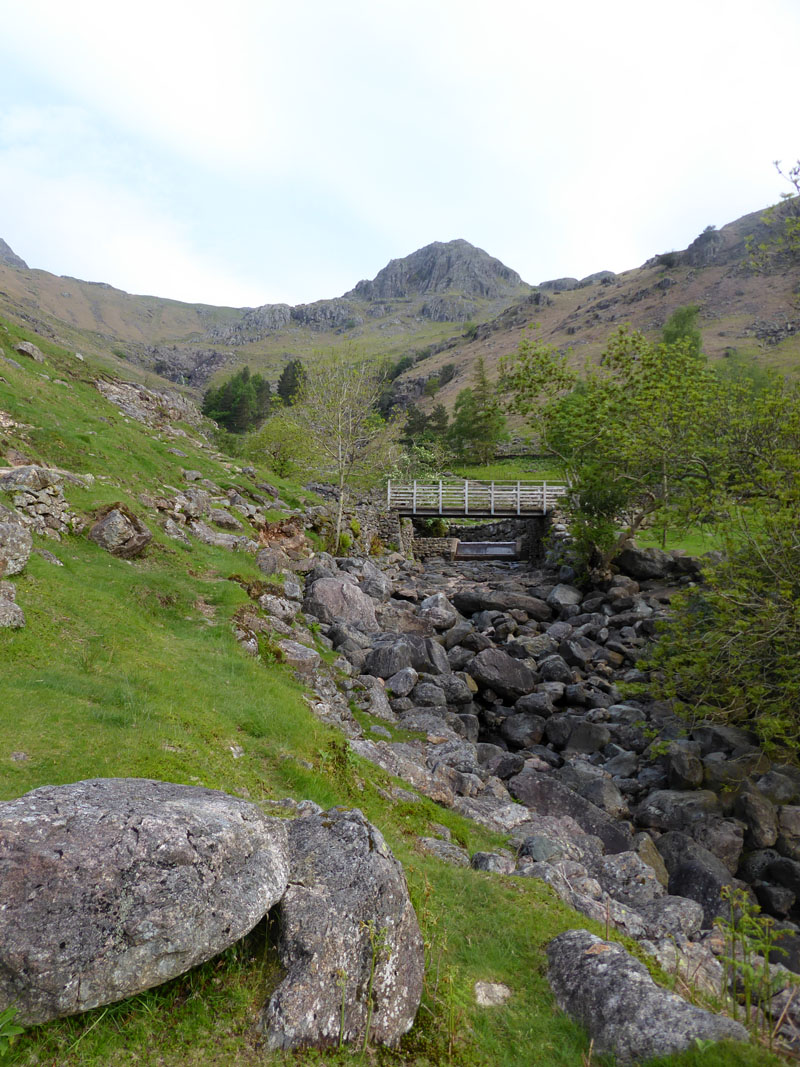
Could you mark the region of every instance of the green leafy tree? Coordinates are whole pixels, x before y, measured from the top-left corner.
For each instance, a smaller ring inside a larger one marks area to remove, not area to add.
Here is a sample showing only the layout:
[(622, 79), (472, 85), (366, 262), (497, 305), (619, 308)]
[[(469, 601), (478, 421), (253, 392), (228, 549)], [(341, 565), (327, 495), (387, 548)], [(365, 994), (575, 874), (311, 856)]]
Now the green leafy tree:
[(453, 421), (449, 431), (452, 444), (460, 457), (485, 464), (493, 459), (498, 443), (506, 437), (505, 416), (496, 390), (488, 378), (482, 356), (476, 362), (472, 386), (460, 391), (455, 401)]
[(716, 428), (720, 407), (721, 384), (693, 343), (684, 339), (672, 344), (653, 344), (639, 333), (622, 328), (610, 340), (597, 367), (590, 367), (581, 381), (567, 363), (567, 357), (535, 337), (526, 338), (515, 360), (504, 363), (503, 384), (510, 394), (511, 409), (528, 416), (546, 448), (563, 462), (571, 485), (570, 507), (574, 533), (589, 569), (603, 572), (642, 526), (659, 519), (677, 524), (688, 524), (707, 503), (710, 494), (724, 481), (724, 443)]
[(337, 505), (335, 527), (335, 545), (340, 545), (343, 511), (347, 491), (350, 485), (373, 485), (396, 459), (396, 443), (400, 427), (395, 423), (384, 420), (377, 408), (383, 385), (383, 375), (374, 365), (354, 357), (352, 352), (337, 352), (320, 359), (306, 368), (295, 402), (285, 413), (303, 437), (307, 465), (320, 476), (332, 478), (337, 490)]
[(302, 470), (306, 465), (307, 453), (306, 438), (289, 411), (277, 404), (270, 417), (264, 423), (261, 428), (249, 437), (247, 445), (247, 454), (253, 461), (264, 462), (278, 477), (286, 477)]

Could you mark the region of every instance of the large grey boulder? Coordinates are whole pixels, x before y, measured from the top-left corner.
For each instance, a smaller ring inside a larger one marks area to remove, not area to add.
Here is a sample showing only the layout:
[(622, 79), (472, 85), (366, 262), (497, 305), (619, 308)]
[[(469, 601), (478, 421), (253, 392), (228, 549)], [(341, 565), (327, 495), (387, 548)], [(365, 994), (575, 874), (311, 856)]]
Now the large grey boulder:
[(421, 997), (424, 962), (423, 944), (400, 864), (395, 860), (380, 834), (358, 810), (333, 809), (329, 812), (296, 820), (289, 825), (291, 864), (290, 884), (281, 903), (279, 953), (288, 974), (271, 997), (262, 1017), (269, 1049), (332, 1045), (363, 1040), (368, 1024), (370, 1040), (394, 1046), (413, 1023)]
[(163, 982), (214, 956), (250, 931), (284, 892), (288, 877), (285, 826), (244, 801), (213, 790), (142, 779), (96, 779), (59, 787), (47, 786), (0, 805), (0, 1011), (14, 1003), (23, 1024), (30, 1025), (116, 1001)]
[(388, 633), (381, 635), (374, 640), (372, 649), (366, 658), (365, 671), (380, 678), (387, 679), (408, 666), (419, 672), (438, 675), (450, 673), (451, 669), (444, 647), (431, 638), (416, 634), (406, 634)]
[(538, 815), (571, 816), (584, 832), (599, 837), (609, 853), (627, 852), (632, 846), (632, 836), (629, 825), (615, 819), (556, 779), (532, 769), (526, 769), (508, 781), (508, 789), (514, 797)]
[(113, 555), (125, 559), (131, 559), (141, 554), (152, 539), (152, 534), (142, 521), (123, 504), (117, 503), (102, 509), (88, 535), (91, 540)]
[(536, 675), (521, 661), (496, 648), (488, 648), (478, 653), (469, 663), (469, 674), (479, 683), (506, 697), (515, 700), (522, 696), (532, 692), (537, 681)]
[(376, 618), (374, 601), (356, 585), (349, 581), (332, 577), (319, 579), (313, 583), (304, 603), (304, 610), (325, 623), (331, 623), (338, 619), (359, 624), (367, 632), (377, 632), (379, 628)]
[(33, 545), (31, 532), (21, 523), (0, 521), (0, 576), (9, 576), (20, 573), (24, 568), (30, 556)]
[(584, 1026), (593, 1040), (595, 1052), (615, 1054), (618, 1064), (629, 1064), (682, 1051), (695, 1046), (696, 1041), (748, 1040), (748, 1033), (741, 1024), (724, 1016), (718, 1016), (688, 1003), (680, 997), (656, 985), (644, 965), (636, 960), (619, 944), (603, 940), (585, 930), (569, 930), (548, 944), (548, 979), (559, 1007)]

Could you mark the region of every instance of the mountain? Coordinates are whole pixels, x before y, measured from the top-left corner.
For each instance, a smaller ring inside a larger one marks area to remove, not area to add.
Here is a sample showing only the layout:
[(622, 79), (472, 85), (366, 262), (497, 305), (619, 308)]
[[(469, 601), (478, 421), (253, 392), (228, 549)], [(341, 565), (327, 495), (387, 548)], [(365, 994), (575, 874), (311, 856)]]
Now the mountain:
[(362, 280), (342, 296), (301, 305), (267, 304), (253, 308), (219, 307), (130, 294), (110, 286), (30, 269), (4, 242), (0, 242), (0, 313), (68, 346), (87, 350), (116, 372), (145, 379), (167, 379), (199, 394), (211, 380), (246, 364), (275, 382), (288, 359), (311, 359), (319, 351), (345, 346), (363, 354), (411, 364), (396, 384), (402, 398), (421, 400), (432, 392), (429, 383), (447, 366), (447, 382), (435, 396), (449, 406), (469, 380), (475, 360), (482, 355), (491, 374), (501, 358), (517, 349), (522, 330), (536, 326), (541, 337), (563, 349), (570, 348), (576, 361), (598, 357), (610, 332), (625, 322), (654, 336), (677, 306), (698, 304), (706, 351), (713, 359), (737, 354), (793, 373), (800, 365), (799, 265), (774, 262), (752, 269), (749, 247), (760, 243), (769, 230), (761, 212), (753, 212), (717, 230), (709, 226), (684, 250), (656, 254), (641, 266), (618, 274), (603, 270), (584, 278), (552, 278), (532, 288), (511, 268), (463, 239), (432, 243), (404, 257), (391, 260), (372, 280)]

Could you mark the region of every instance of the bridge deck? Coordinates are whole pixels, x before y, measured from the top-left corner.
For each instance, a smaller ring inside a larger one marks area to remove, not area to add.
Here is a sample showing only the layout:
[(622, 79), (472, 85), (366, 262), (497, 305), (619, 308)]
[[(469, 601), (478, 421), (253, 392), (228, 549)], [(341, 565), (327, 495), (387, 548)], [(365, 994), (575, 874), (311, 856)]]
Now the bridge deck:
[(389, 482), (387, 488), (387, 506), (403, 515), (426, 517), (517, 517), (546, 515), (568, 491), (567, 485), (544, 482), (486, 482), (466, 480), (458, 482), (412, 483), (399, 485)]

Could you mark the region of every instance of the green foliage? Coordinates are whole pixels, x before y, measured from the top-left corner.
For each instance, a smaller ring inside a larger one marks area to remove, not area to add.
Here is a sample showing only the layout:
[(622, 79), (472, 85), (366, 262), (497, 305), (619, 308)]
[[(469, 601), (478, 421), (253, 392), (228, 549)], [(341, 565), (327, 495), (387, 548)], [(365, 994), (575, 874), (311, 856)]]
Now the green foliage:
[(306, 451), (306, 438), (289, 411), (280, 406), (265, 422), (260, 429), (248, 437), (245, 448), (246, 453), (253, 462), (265, 463), (268, 468), (280, 477), (287, 477), (303, 468)]
[(292, 405), (302, 384), (304, 373), (303, 363), (296, 358), (289, 361), (284, 368), (278, 380), (276, 390), (278, 396), (285, 405)]
[(460, 458), (486, 463), (493, 458), (497, 444), (506, 437), (505, 418), (495, 387), (489, 382), (483, 359), (481, 356), (476, 363), (472, 387), (462, 390), (456, 398), (453, 422), (449, 432), (453, 447)]
[(675, 599), (672, 616), (650, 653), (648, 663), (658, 671), (656, 684), (660, 694), (675, 699), (683, 713), (752, 729), (767, 748), (800, 749), (800, 670), (796, 656), (800, 641), (800, 535), (797, 530), (795, 508), (747, 517), (740, 515), (733, 529), (738, 541), (729, 538), (728, 552), (720, 563), (707, 569), (706, 582)]
[(534, 337), (524, 338), (516, 360), (504, 363), (502, 384), (511, 395), (511, 409), (528, 416), (539, 430), (544, 446), (561, 460), (573, 490), (568, 503), (587, 566), (602, 571), (635, 532), (659, 514), (667, 511), (678, 525), (690, 522), (722, 473), (722, 451), (717, 434), (709, 431), (719, 420), (721, 385), (692, 340), (681, 339), (671, 344), (652, 344), (641, 334), (622, 327), (609, 341), (598, 366), (588, 367), (581, 381), (567, 365), (566, 356)]
[(24, 1028), (16, 1024), (15, 1020), (18, 1014), (18, 1009), (13, 1005), (1, 1011), (0, 1012), (0, 1057), (6, 1053), (14, 1039), (24, 1032)]
[(210, 388), (204, 395), (202, 406), (203, 414), (213, 419), (225, 429), (233, 433), (244, 433), (266, 417), (270, 410), (271, 392), (269, 383), (258, 374), (252, 375), (247, 365), (216, 388)]
[(662, 331), (662, 339), (665, 345), (672, 345), (683, 342), (692, 353), (699, 355), (702, 345), (702, 336), (697, 326), (697, 318), (700, 310), (698, 305), (689, 305), (675, 310), (665, 324)]

